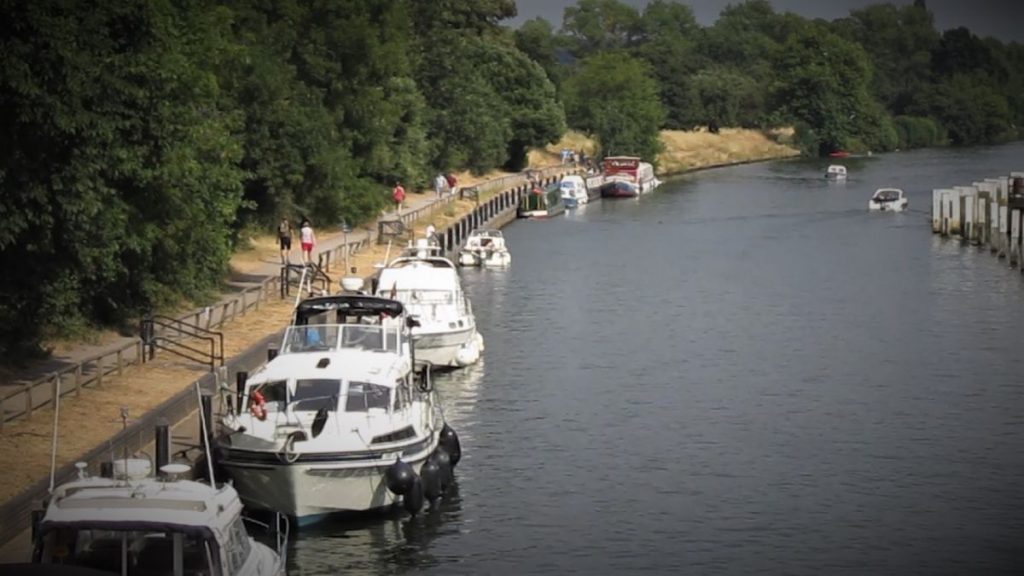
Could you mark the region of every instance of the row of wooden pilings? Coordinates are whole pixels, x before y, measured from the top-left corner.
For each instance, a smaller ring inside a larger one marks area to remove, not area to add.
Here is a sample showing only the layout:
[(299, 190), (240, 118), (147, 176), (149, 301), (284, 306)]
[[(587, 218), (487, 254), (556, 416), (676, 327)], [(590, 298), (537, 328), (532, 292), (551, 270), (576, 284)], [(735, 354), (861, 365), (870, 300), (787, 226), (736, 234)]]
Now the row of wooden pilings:
[[(473, 231), (486, 225), (499, 227), (516, 217), (516, 211), (522, 196), (528, 193), (532, 187), (528, 182), (517, 187), (505, 190), (481, 203), (472, 211), (440, 233), (440, 240), (445, 252), (450, 253), (459, 248), (465, 240)], [(565, 175), (578, 172), (568, 168), (565, 172), (537, 179), (537, 183), (543, 188), (558, 181)]]
[(963, 242), (987, 247), (1000, 258), (1006, 258), (1011, 266), (1019, 267), (1024, 273), (1024, 259), (1022, 255), (1022, 232), (1024, 228), (1024, 172), (1013, 172), (1008, 176), (990, 178), (964, 186), (958, 186), (933, 190), (932, 223), (932, 232), (948, 236), (959, 237)]

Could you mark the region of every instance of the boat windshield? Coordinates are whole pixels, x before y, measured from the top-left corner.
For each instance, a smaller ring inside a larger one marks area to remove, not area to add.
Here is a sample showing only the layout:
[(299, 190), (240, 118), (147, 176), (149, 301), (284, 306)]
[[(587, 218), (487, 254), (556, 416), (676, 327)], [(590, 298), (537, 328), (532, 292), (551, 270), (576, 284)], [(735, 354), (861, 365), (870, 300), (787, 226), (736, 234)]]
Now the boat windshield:
[(121, 575), (202, 576), (220, 573), (216, 546), (209, 540), (210, 536), (162, 529), (102, 529), (85, 526), (61, 526), (48, 529), (41, 538), (38, 552), (42, 563), (89, 568)]
[(877, 200), (884, 201), (893, 201), (899, 199), (899, 192), (892, 190), (883, 190), (878, 192), (875, 196)]
[(292, 409), (296, 411), (317, 411), (324, 407), (329, 411), (336, 411), (341, 388), (341, 381), (337, 379), (301, 379), (296, 381), (294, 393), (291, 395)]
[(397, 326), (385, 326), (373, 324), (347, 324), (337, 325), (290, 326), (286, 331), (282, 353), (290, 353), (324, 351), (332, 351), (341, 348), (391, 352), (397, 353), (399, 338)]

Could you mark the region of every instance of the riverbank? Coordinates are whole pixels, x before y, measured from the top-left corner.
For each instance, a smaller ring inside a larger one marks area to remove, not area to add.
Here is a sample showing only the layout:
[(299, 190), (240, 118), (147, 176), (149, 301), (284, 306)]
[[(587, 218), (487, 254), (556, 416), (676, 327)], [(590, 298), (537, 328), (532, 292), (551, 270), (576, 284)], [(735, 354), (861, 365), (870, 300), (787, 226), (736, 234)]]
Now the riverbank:
[[(130, 415), (137, 416), (146, 413), (202, 375), (203, 369), (187, 362), (158, 356), (158, 362), (128, 368), (123, 376), (106, 380), (102, 388), (90, 388), (79, 397), (69, 397), (63, 402), (57, 463), (62, 465), (110, 438), (122, 428), (117, 416), (121, 407), (128, 407)], [(9, 442), (0, 443), (0, 462), (18, 462), (20, 466), (5, 466), (0, 472), (0, 500), (12, 497), (48, 473), (52, 411), (42, 408), (31, 418), (10, 422), (4, 432)], [(684, 159), (689, 170), (713, 162), (750, 162), (753, 156), (761, 160), (770, 151), (780, 157), (790, 156), (789, 150), (762, 146), (748, 131), (724, 130), (718, 135), (700, 133), (668, 134), (665, 154)], [(283, 300), (261, 307), (259, 313), (226, 324), (223, 328), (226, 354), (230, 357), (286, 325), (291, 315), (290, 301)], [(252, 248), (236, 254), (231, 263), (233, 275), (253, 274), (279, 261), (279, 254), (271, 235), (252, 238)], [(476, 201), (457, 199), (421, 218), (413, 226), (414, 233), (420, 236), (429, 224), (443, 230), (476, 208)], [(561, 142), (531, 154), (531, 169), (559, 165), (561, 148), (593, 150), (592, 144), (579, 134), (569, 133)], [(350, 257), (349, 264), (361, 277), (373, 274), (374, 264), (384, 261), (388, 255), (387, 245), (371, 244)], [(476, 184), (503, 174), (495, 173), (482, 176), (460, 175), (460, 182), (466, 185)], [(342, 236), (342, 231), (321, 229), (318, 234), (322, 245)], [(412, 195), (424, 200), (429, 193)]]

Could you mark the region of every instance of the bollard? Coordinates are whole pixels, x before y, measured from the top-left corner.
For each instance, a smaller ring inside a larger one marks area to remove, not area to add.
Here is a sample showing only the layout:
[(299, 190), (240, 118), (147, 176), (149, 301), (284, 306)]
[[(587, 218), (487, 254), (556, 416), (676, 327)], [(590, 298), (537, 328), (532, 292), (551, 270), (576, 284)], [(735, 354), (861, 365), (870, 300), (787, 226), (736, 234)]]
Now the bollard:
[[(205, 446), (212, 446), (212, 410), (213, 404), (212, 399), (212, 395), (205, 391), (201, 393), (201, 412), (200, 416), (204, 420), (199, 423), (199, 439), (205, 439)], [(204, 426), (203, 421), (205, 421), (206, 432), (209, 434), (204, 437), (203, 430)]]
[(111, 479), (114, 477), (113, 468), (113, 461), (103, 461), (100, 465), (100, 477), (105, 478)]
[(170, 463), (170, 434), (169, 425), (166, 419), (161, 418), (157, 422), (155, 428), (155, 467), (158, 474), (163, 467)]
[(278, 353), (277, 349), (273, 347), (269, 347), (267, 351), (267, 360), (268, 362), (273, 360), (277, 357)]
[(247, 371), (240, 371), (236, 373), (236, 413), (241, 414), (243, 406), (243, 401), (245, 389), (245, 386), (248, 375)]

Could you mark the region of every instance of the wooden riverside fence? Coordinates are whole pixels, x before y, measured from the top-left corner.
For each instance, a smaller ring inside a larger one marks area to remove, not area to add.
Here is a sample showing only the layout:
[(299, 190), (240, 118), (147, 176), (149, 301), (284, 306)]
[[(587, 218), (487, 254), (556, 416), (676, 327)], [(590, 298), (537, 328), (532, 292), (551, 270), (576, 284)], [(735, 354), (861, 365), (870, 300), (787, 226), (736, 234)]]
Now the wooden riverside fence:
[(977, 181), (967, 186), (958, 186), (933, 190), (932, 223), (932, 232), (946, 236), (959, 237), (963, 242), (987, 247), (1001, 259), (1005, 258), (1011, 266), (1024, 272), (1024, 258), (1022, 254), (1022, 239), (1024, 228), (1024, 172), (1013, 172), (1009, 175)]

